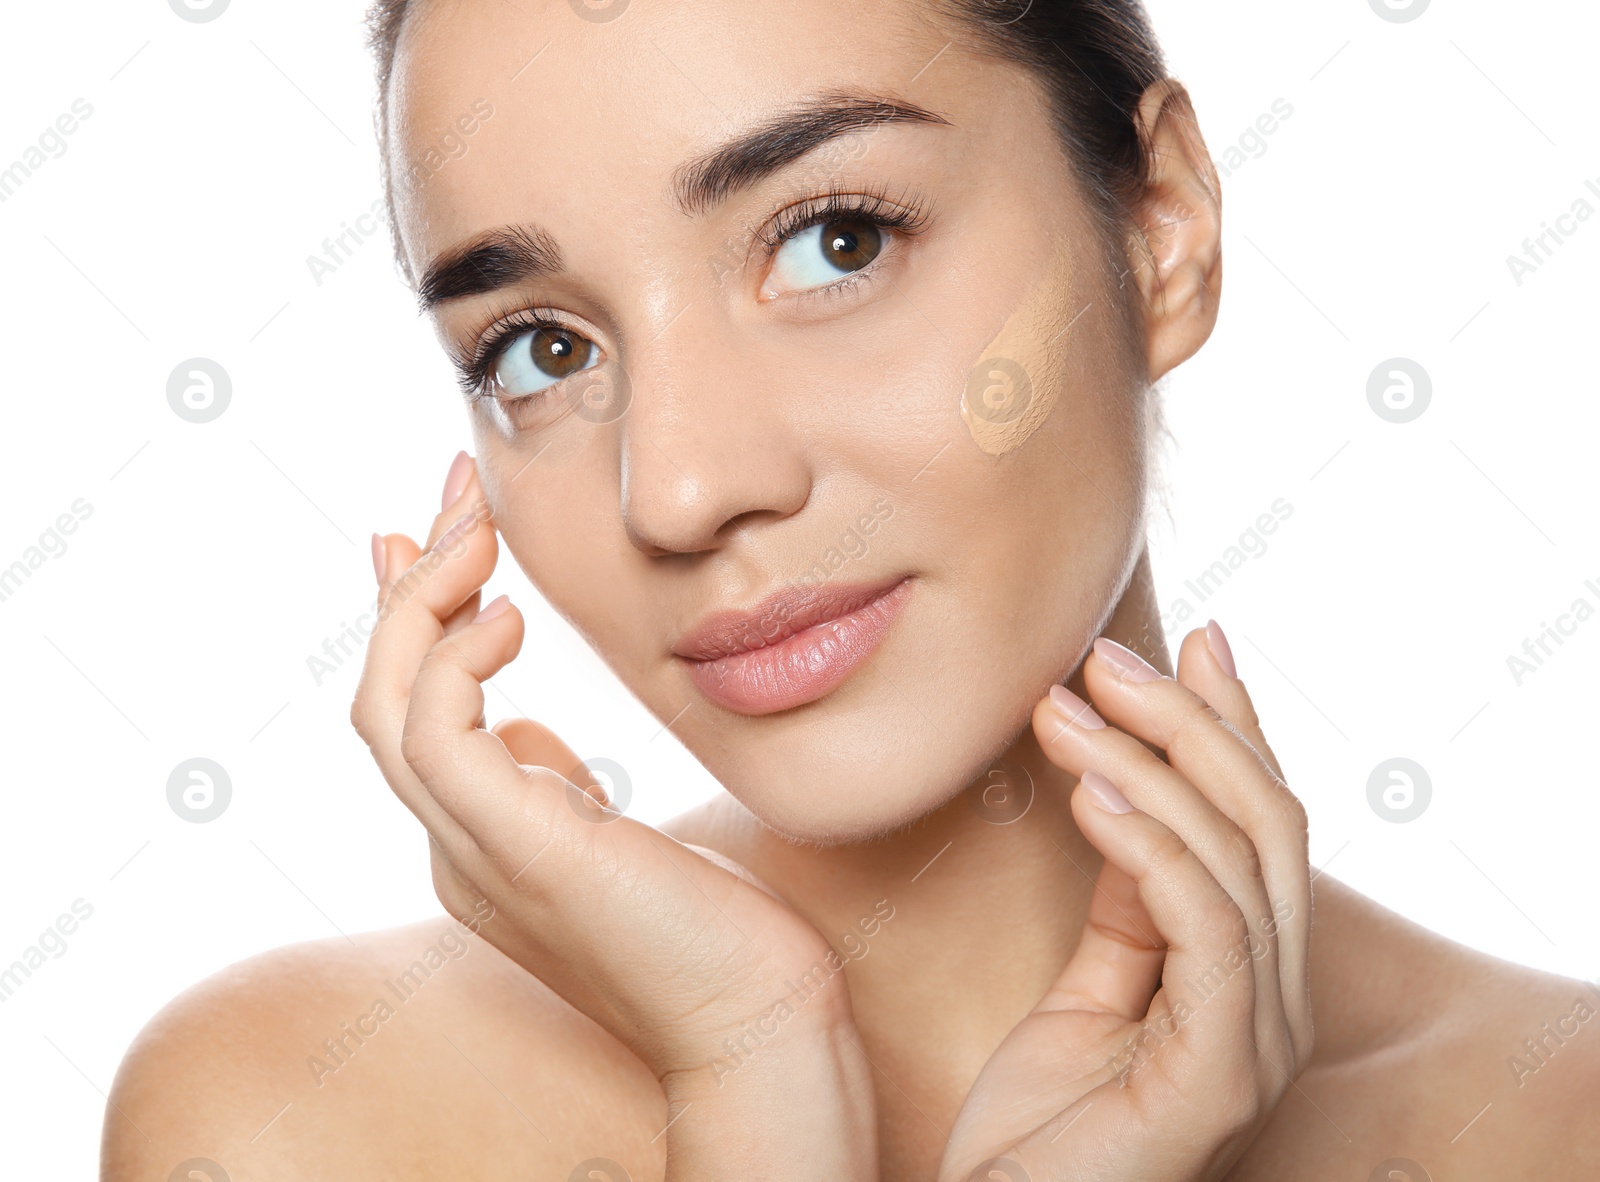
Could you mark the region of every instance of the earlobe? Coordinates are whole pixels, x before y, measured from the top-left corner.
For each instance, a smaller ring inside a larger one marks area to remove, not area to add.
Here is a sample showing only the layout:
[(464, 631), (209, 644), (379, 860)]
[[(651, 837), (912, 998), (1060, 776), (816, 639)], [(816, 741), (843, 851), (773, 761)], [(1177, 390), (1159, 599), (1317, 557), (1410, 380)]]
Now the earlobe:
[(1148, 188), (1136, 212), (1136, 227), (1129, 237), (1129, 272), (1141, 295), (1145, 309), (1148, 379), (1153, 383), (1196, 352), (1208, 338), (1216, 322), (1222, 280), (1220, 183), (1197, 123), (1187, 91), (1182, 85), (1168, 78), (1148, 88), (1135, 115), (1149, 154)]

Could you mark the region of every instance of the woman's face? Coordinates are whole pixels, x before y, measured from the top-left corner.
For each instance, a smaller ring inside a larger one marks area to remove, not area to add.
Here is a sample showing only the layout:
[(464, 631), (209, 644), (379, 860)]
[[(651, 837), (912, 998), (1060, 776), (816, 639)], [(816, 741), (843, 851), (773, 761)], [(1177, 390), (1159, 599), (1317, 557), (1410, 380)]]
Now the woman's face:
[[(1114, 607), (1140, 553), (1145, 467), (1144, 363), (1127, 348), (1119, 286), (1052, 129), (1042, 89), (1022, 69), (963, 51), (912, 2), (860, 7), (837, 0), (586, 5), (581, 0), (427, 3), (407, 23), (391, 85), (391, 173), (402, 245), (449, 352), (470, 358), (508, 329), (472, 413), (478, 464), (500, 534), (532, 582), (735, 797), (775, 829), (812, 842), (859, 839), (904, 824), (950, 800), (1015, 740), (1047, 686), (1071, 671)], [(806, 220), (830, 197), (868, 210)], [(854, 112), (836, 136), (816, 111)]]

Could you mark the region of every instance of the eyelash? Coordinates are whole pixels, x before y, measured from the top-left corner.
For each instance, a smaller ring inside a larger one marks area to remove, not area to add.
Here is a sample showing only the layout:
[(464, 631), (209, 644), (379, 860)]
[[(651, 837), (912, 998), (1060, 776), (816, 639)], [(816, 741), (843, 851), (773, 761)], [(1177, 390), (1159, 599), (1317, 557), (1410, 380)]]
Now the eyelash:
[[(813, 226), (843, 220), (863, 221), (894, 230), (904, 237), (914, 237), (925, 229), (931, 216), (930, 203), (911, 190), (893, 200), (878, 191), (848, 193), (832, 187), (825, 195), (808, 199), (778, 212), (770, 230), (755, 236), (766, 248), (768, 259), (789, 240)], [(504, 349), (524, 333), (541, 329), (566, 333), (585, 341), (589, 340), (558, 319), (554, 308), (534, 307), (497, 314), (469, 354), (455, 359), (461, 388), (472, 401), (495, 399), (491, 389), (491, 370)], [(830, 297), (853, 285), (872, 270), (873, 263), (866, 268), (843, 277), (833, 283), (806, 291), (805, 297)], [(532, 394), (499, 400), (507, 408), (546, 397), (550, 387)]]

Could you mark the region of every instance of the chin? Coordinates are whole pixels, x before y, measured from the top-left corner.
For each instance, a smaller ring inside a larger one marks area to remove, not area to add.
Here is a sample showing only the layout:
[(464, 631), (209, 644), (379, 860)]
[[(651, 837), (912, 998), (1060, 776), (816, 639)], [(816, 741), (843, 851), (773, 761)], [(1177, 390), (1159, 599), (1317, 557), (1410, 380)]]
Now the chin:
[(1029, 725), (1033, 708), (1058, 672), (1016, 661), (1014, 644), (959, 644), (948, 627), (921, 629), (915, 605), (908, 605), (899, 625), (874, 658), (828, 695), (802, 706), (753, 717), (730, 714), (700, 700), (678, 729), (686, 745), (730, 794), (767, 827), (791, 842), (823, 846), (868, 842), (903, 830), (943, 807), (980, 780)]

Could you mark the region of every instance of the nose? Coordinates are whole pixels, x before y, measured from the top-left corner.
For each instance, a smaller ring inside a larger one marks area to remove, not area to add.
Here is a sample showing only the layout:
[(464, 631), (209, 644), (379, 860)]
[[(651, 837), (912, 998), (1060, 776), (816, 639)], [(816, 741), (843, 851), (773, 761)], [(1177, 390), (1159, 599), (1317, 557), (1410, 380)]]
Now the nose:
[(720, 547), (740, 529), (764, 519), (779, 521), (799, 511), (809, 499), (813, 475), (783, 393), (779, 363), (731, 346), (728, 326), (685, 314), (658, 340), (630, 360), (631, 404), (622, 421), (620, 510), (627, 535), (637, 550), (654, 556), (702, 552)]

